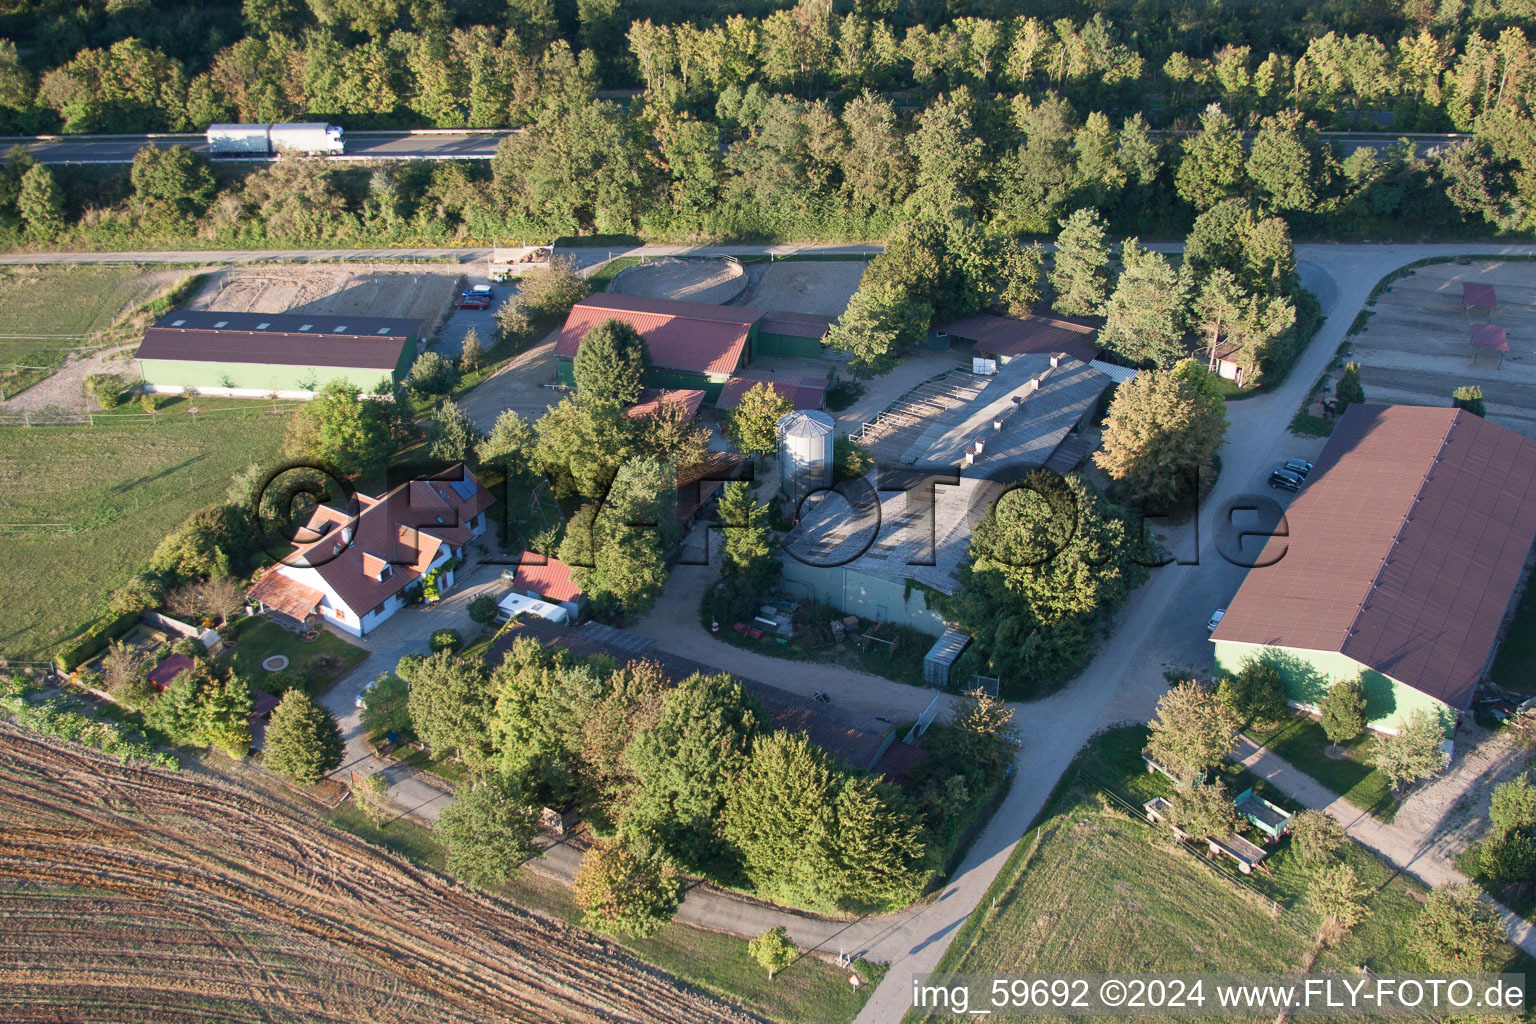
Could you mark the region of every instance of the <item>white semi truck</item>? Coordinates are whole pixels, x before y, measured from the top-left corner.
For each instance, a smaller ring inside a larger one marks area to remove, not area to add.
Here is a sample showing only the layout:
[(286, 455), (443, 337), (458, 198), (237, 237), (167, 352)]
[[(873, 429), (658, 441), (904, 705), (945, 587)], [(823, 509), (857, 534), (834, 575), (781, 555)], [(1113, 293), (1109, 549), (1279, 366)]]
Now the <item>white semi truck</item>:
[(218, 156), (268, 156), (286, 152), (306, 155), (323, 154), (341, 154), (344, 150), (343, 128), (323, 123), (287, 123), (283, 124), (215, 124), (208, 127), (206, 136), (210, 154)]

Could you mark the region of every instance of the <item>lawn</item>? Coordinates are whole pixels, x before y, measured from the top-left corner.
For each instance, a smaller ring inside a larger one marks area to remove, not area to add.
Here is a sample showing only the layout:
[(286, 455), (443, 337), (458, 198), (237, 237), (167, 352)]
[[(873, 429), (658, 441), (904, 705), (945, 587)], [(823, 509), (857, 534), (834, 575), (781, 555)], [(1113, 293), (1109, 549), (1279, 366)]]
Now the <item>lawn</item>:
[[(111, 326), (122, 313), (145, 302), (160, 286), (160, 280), (133, 266), (30, 267), (0, 267), (0, 389), (8, 397), (48, 376), (64, 359), (70, 350), (90, 341), (95, 334)], [(9, 370), (13, 364), (51, 368), (43, 371)]]
[(1525, 694), (1536, 693), (1536, 586), (1527, 586), (1490, 672), (1491, 680), (1508, 689)]
[(1309, 717), (1297, 715), (1268, 733), (1250, 729), (1249, 734), (1252, 739), (1360, 809), (1385, 822), (1392, 822), (1399, 806), (1386, 777), (1370, 763), (1377, 740), (1369, 732), (1344, 746), (1344, 757), (1336, 759), (1327, 755), (1329, 742), (1320, 724)]
[[(686, 982), (730, 1000), (759, 1015), (786, 1024), (840, 1024), (856, 1016), (875, 984), (854, 992), (847, 983), (847, 972), (807, 955), (769, 981), (765, 970), (748, 956), (746, 940), (673, 923), (648, 939), (615, 938), (644, 960)], [(445, 847), (432, 830), (403, 818), (377, 828), (350, 801), (328, 815), (334, 825), (437, 871), (444, 871)], [(577, 924), (581, 914), (566, 888), (553, 881), (524, 870), (493, 891), (517, 904)], [(860, 970), (875, 983), (885, 973), (881, 965), (860, 964)]]
[(195, 510), (222, 499), (232, 477), (248, 463), (269, 461), (277, 454), (287, 421), (264, 403), (244, 402), (239, 412), (191, 417), (178, 399), (153, 422), (131, 417), (98, 419), (96, 426), (0, 427), (0, 521), (6, 539), (0, 547), (0, 606), (8, 611), (0, 636), (0, 659), (41, 660), (103, 612), (107, 595), (145, 565), (158, 542)]
[(252, 616), (237, 623), (237, 643), (232, 651), (223, 656), (236, 671), (256, 688), (269, 689), (273, 687), (263, 685), (263, 680), (272, 680), (274, 675), (261, 668), (262, 660), (277, 655), (288, 656), (289, 666), (276, 676), (279, 680), (299, 683), (310, 696), (317, 696), (368, 657), (368, 651), (346, 641), (323, 629), (314, 641), (304, 642), (294, 633), (266, 619)]
[[(1319, 919), (1301, 902), (1310, 877), (1284, 843), (1265, 861), (1273, 874), (1235, 880), (1210, 869), (1203, 856), (1153, 840), (1151, 828), (1106, 792), (1112, 791), (1140, 802), (1143, 793), (1166, 786), (1166, 780), (1143, 773), (1136, 753), (1146, 734), (1139, 726), (1101, 733), (1083, 749), (1034, 827), (1024, 836), (978, 909), (962, 927), (937, 968), (941, 972), (1000, 974), (1142, 971), (1181, 973), (1300, 970), (1313, 946)], [(1370, 888), (1367, 918), (1317, 959), (1316, 969), (1342, 971), (1364, 964), (1377, 973), (1424, 969), (1408, 948), (1423, 887), (1351, 842), (1344, 854)], [(1509, 969), (1525, 971), (1531, 962), (1511, 947)], [(1285, 909), (1273, 917), (1271, 898)]]

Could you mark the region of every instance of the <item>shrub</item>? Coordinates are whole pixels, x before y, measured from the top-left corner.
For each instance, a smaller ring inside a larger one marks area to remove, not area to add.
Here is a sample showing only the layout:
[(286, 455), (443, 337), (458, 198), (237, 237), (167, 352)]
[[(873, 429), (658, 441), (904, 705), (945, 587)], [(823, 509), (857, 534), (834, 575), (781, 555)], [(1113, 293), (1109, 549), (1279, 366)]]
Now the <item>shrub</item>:
[(1519, 777), (1496, 787), (1492, 795), (1489, 817), (1494, 834), (1499, 835), (1526, 830), (1536, 825), (1536, 787), (1531, 786), (1527, 772)]
[(453, 629), (440, 629), (432, 633), (429, 639), (429, 646), (432, 653), (453, 652), (458, 650), (462, 645), (462, 638), (459, 632)]
[(1478, 863), (1482, 872), (1495, 881), (1508, 884), (1527, 882), (1536, 868), (1536, 848), (1529, 837), (1522, 832), (1514, 831), (1490, 838), (1478, 849)]
[(128, 632), (138, 620), (137, 612), (105, 617), (86, 629), (82, 634), (62, 645), (55, 654), (55, 663), (62, 672), (71, 672), (78, 666), (106, 648), (109, 641), (120, 637)]
[(1329, 863), (1345, 843), (1345, 832), (1339, 823), (1322, 811), (1306, 810), (1295, 816), (1291, 822), (1291, 843), (1293, 849), (1301, 861), (1309, 865)]
[(438, 352), (425, 352), (417, 358), (411, 369), (406, 382), (409, 389), (419, 395), (440, 396), (451, 393), (459, 378), (459, 372), (452, 362)]
[(1482, 417), (1486, 415), (1486, 405), (1481, 387), (1477, 385), (1458, 386), (1453, 393), (1453, 406), (1467, 411), (1477, 416)]
[(398, 660), (395, 670), (395, 675), (408, 683), (415, 682), (414, 677), (418, 668), (426, 659), (423, 655), (408, 654)]
[(124, 388), (123, 380), (117, 374), (94, 374), (84, 378), (84, 388), (102, 410), (111, 410), (121, 406)]
[(482, 595), (472, 600), (468, 606), (468, 613), (472, 621), (484, 625), (493, 622), (496, 618), (498, 607), (496, 601), (488, 595)]

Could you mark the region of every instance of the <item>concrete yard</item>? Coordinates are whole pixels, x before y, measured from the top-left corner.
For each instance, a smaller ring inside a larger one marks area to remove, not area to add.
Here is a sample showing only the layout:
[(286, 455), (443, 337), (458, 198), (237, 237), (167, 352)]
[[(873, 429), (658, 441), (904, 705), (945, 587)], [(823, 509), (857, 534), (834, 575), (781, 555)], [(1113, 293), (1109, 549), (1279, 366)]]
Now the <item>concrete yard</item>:
[[(1536, 439), (1536, 264), (1520, 261), (1481, 260), (1465, 265), (1450, 263), (1422, 266), (1392, 284), (1377, 300), (1365, 331), (1351, 339), (1350, 359), (1361, 364), (1362, 383), (1369, 401), (1448, 407), (1455, 387), (1474, 384), (1482, 387), (1490, 420)], [(1472, 349), (1468, 324), (1476, 319), (1506, 328), (1509, 348), (1500, 365), (1497, 353)], [(1463, 313), (1460, 287), (1463, 281), (1493, 285), (1500, 305), (1490, 316), (1484, 311)]]
[(722, 259), (684, 259), (669, 257), (651, 261), (623, 270), (613, 279), (608, 290), (614, 293), (654, 298), (715, 304), (728, 304), (742, 294), (747, 282), (746, 269), (739, 263)]

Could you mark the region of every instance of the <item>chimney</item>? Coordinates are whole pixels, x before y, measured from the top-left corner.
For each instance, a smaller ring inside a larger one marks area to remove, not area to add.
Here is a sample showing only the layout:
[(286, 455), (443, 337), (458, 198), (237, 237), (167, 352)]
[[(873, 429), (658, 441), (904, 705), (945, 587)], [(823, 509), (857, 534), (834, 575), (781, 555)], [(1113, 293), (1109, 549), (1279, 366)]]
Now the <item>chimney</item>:
[(1050, 366), (1054, 369), (1060, 367), (1062, 361), (1068, 357), (1066, 353), (1054, 353), (1050, 359)]
[(1027, 383), (1024, 388), (1025, 394), (1032, 394), (1039, 388), (1039, 379), (1032, 377)]
[(966, 468), (975, 464), (975, 454), (968, 452), (964, 455), (963, 464)]
[(978, 438), (974, 443), (974, 453), (978, 455), (982, 454), (984, 450), (984, 440)]

